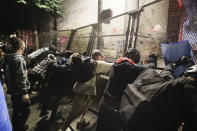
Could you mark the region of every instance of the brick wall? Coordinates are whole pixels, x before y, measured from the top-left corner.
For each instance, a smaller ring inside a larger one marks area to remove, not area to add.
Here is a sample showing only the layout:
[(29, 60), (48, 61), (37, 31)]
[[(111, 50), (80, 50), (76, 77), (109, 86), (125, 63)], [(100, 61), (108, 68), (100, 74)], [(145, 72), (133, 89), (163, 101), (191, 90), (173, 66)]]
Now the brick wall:
[(179, 38), (180, 29), (181, 25), (181, 20), (183, 16), (183, 11), (180, 7), (178, 1), (179, 0), (169, 0), (170, 2), (169, 6), (168, 21), (168, 30), (167, 28), (168, 36), (168, 41), (171, 42), (177, 42)]

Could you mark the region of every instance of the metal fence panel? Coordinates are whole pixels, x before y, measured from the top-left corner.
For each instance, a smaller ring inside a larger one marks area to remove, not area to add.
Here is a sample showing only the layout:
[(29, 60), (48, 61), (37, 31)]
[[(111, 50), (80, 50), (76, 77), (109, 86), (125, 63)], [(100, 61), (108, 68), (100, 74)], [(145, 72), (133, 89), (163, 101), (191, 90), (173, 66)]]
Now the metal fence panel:
[(71, 47), (71, 49), (73, 52), (77, 52), (83, 54), (85, 52), (86, 52), (89, 40), (91, 35), (92, 27), (85, 27), (87, 28), (80, 29), (76, 31)]
[[(141, 12), (139, 20), (139, 26), (138, 39), (136, 45), (137, 45), (137, 49), (141, 51), (140, 52), (143, 63), (148, 59), (149, 54), (154, 53), (161, 58), (161, 59), (158, 60), (158, 66), (160, 67), (164, 67), (165, 65), (163, 59), (162, 61), (161, 54), (160, 43), (166, 41), (167, 36), (168, 16), (168, 12), (169, 2), (168, 0), (164, 0), (154, 4), (144, 7), (142, 12)], [(148, 3), (147, 2), (143, 3), (145, 2), (141, 0), (140, 4), (144, 5)]]
[(103, 53), (105, 57), (111, 61), (113, 59), (115, 59), (121, 57), (123, 54), (125, 42), (126, 35), (125, 32), (125, 25), (124, 21), (125, 21), (127, 15), (123, 15), (123, 16), (118, 17), (109, 21), (111, 22), (108, 24), (102, 24), (102, 37), (104, 42), (104, 46), (102, 48)]
[[(137, 18), (134, 24), (130, 23), (130, 25), (134, 25), (134, 31), (132, 43), (136, 43), (136, 47), (140, 52), (143, 64), (148, 58), (149, 54), (154, 53), (159, 56), (158, 65), (160, 67), (164, 67), (165, 65), (161, 55), (160, 43), (165, 43), (169, 34), (168, 30), (169, 26), (173, 26), (169, 22), (169, 18), (170, 4), (171, 0), (159, 0), (155, 2), (152, 0), (139, 0), (139, 6), (144, 7), (139, 16), (139, 22)], [(113, 58), (115, 59), (122, 56), (124, 52), (127, 31), (128, 21), (128, 13), (125, 14), (110, 20), (110, 24), (102, 24), (102, 32), (101, 34), (103, 42), (102, 50), (104, 55), (109, 58)], [(196, 16), (197, 12), (196, 10), (197, 6), (192, 6), (192, 10), (190, 7), (193, 4), (187, 2), (182, 5), (186, 6), (184, 7), (189, 6), (189, 11), (188, 11), (186, 7), (186, 12), (191, 12), (192, 15), (187, 15), (185, 23), (183, 25), (182, 35), (183, 40), (189, 40), (193, 50), (196, 54), (197, 46), (196, 47), (197, 40), (196, 34), (197, 28), (195, 20), (197, 20)], [(87, 51), (88, 44), (91, 37), (92, 27), (90, 26), (82, 29), (77, 30), (75, 34), (74, 39), (71, 46), (71, 50), (74, 52), (78, 52), (82, 54)], [(93, 49), (95, 49), (97, 44), (97, 39), (94, 43)], [(174, 18), (172, 19), (177, 19), (175, 15)], [(139, 28), (137, 31), (137, 24)], [(138, 37), (135, 38), (136, 33)], [(99, 37), (95, 35), (96, 39)], [(129, 36), (130, 39), (133, 36)], [(187, 0), (181, 0), (184, 1), (189, 1)], [(180, 24), (180, 29), (182, 28)], [(149, 3), (153, 2), (153, 4)], [(134, 45), (131, 46), (134, 47)]]
[[(182, 0), (183, 8), (184, 6), (186, 16), (185, 17), (184, 19), (182, 36), (183, 40), (189, 40), (190, 43), (193, 51), (196, 57), (197, 57), (197, 1), (195, 0)], [(197, 62), (197, 59), (196, 60)]]

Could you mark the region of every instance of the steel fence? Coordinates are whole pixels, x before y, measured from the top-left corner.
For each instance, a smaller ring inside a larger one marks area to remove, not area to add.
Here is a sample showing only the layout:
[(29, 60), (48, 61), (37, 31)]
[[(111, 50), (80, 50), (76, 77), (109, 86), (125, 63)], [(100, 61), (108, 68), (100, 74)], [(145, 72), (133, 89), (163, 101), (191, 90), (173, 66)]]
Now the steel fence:
[(197, 1), (195, 0), (182, 0), (183, 7), (185, 12), (185, 18), (181, 19), (183, 20), (183, 24), (182, 37), (183, 40), (189, 40), (191, 46), (194, 54), (197, 58)]
[(136, 43), (136, 47), (140, 52), (143, 64), (148, 58), (149, 54), (154, 53), (159, 57), (158, 62), (158, 67), (164, 67), (165, 65), (164, 61), (162, 58), (161, 54), (160, 43), (166, 42), (167, 36), (168, 17), (168, 13), (169, 1), (167, 0), (162, 0), (164, 1), (157, 2), (153, 4), (149, 4), (148, 6), (145, 6), (149, 3), (140, 2), (144, 7), (143, 6), (143, 11), (140, 14), (139, 18), (139, 22), (138, 37)]
[[(110, 20), (110, 24), (106, 24), (102, 23), (101, 27), (101, 34), (99, 37), (97, 34), (96, 28), (99, 23), (94, 24), (83, 27), (73, 30), (62, 31), (58, 31), (58, 40), (61, 46), (62, 43), (67, 46), (70, 45), (70, 47), (63, 47), (71, 50), (78, 53), (90, 55), (91, 51), (97, 47), (97, 41), (99, 41), (100, 46), (103, 53), (106, 57), (112, 61), (124, 55), (124, 53), (128, 48), (133, 47), (137, 48), (140, 52), (142, 61), (140, 62), (144, 63), (148, 58), (149, 54), (154, 53), (160, 58), (158, 61), (158, 67), (164, 67), (165, 65), (164, 61), (161, 55), (160, 43), (164, 43), (167, 42), (169, 34), (168, 28), (174, 25), (169, 23), (169, 9), (171, 0), (145, 0), (139, 0), (139, 8), (135, 10), (124, 13), (104, 20), (105, 21)], [(192, 7), (192, 15), (187, 15), (183, 25), (180, 25), (180, 33), (182, 40), (189, 40), (192, 47), (194, 53), (196, 54), (197, 47), (196, 45), (197, 37), (196, 30), (197, 28), (195, 20), (197, 19), (196, 14), (196, 7)], [(183, 2), (183, 6), (187, 7), (191, 5), (191, 3)], [(191, 12), (191, 8), (185, 11), (187, 12)], [(174, 15), (174, 20), (176, 17)]]
[[(131, 47), (135, 47), (136, 48), (140, 51), (142, 63), (144, 63), (147, 59), (149, 55), (149, 54), (154, 53), (158, 55), (160, 59), (158, 61), (158, 66), (160, 67), (164, 67), (164, 62), (161, 56), (161, 54), (160, 43), (165, 42), (167, 37), (168, 14), (168, 10), (169, 2), (165, 0), (166, 1), (157, 1), (157, 2), (148, 0), (151, 2), (146, 3), (142, 3), (142, 5), (133, 13), (128, 12), (121, 16), (114, 19), (111, 19), (110, 24), (106, 25), (107, 24), (102, 24), (103, 32), (102, 31), (102, 36), (104, 40), (104, 44), (103, 53), (108, 57), (117, 58), (123, 56), (125, 49), (124, 51), (125, 47), (127, 49)], [(120, 22), (121, 19), (126, 22)], [(119, 26), (115, 25), (114, 24), (114, 23), (119, 24)], [(120, 27), (120, 24), (122, 24), (122, 27)]]

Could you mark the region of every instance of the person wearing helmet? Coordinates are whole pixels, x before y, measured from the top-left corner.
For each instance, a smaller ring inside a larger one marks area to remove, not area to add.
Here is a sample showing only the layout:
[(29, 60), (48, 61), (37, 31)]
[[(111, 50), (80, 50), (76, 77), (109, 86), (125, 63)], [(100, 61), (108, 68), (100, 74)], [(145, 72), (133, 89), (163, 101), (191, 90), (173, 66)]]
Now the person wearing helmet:
[(186, 77), (190, 79), (194, 82), (197, 83), (197, 65), (194, 65), (190, 67), (184, 72), (184, 77)]
[[(130, 48), (124, 55), (124, 58), (118, 59), (112, 66), (111, 72), (110, 73), (110, 77), (106, 87), (102, 98), (99, 105), (99, 113), (98, 118), (96, 131), (103, 131), (108, 130), (119, 131), (123, 127), (120, 116), (117, 112), (119, 110), (121, 97), (125, 88), (127, 87), (127, 84), (132, 83), (142, 71), (148, 68), (152, 68), (156, 67), (157, 57), (153, 54), (150, 55), (148, 60), (149, 64), (145, 65), (140, 65), (138, 64), (140, 60), (140, 55), (139, 51), (134, 48)], [(106, 116), (110, 117), (110, 119), (114, 122), (106, 120)]]

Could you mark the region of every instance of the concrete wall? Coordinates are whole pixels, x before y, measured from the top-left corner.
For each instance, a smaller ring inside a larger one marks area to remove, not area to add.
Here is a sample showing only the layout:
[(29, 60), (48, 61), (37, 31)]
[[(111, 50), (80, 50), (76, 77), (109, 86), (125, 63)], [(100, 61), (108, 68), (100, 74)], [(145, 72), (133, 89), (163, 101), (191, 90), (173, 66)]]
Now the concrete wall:
[(83, 26), (98, 22), (97, 21), (98, 7), (98, 0), (64, 0), (63, 5), (64, 6), (64, 10), (63, 17), (58, 19), (57, 24), (58, 24), (57, 28), (58, 30), (73, 29)]

